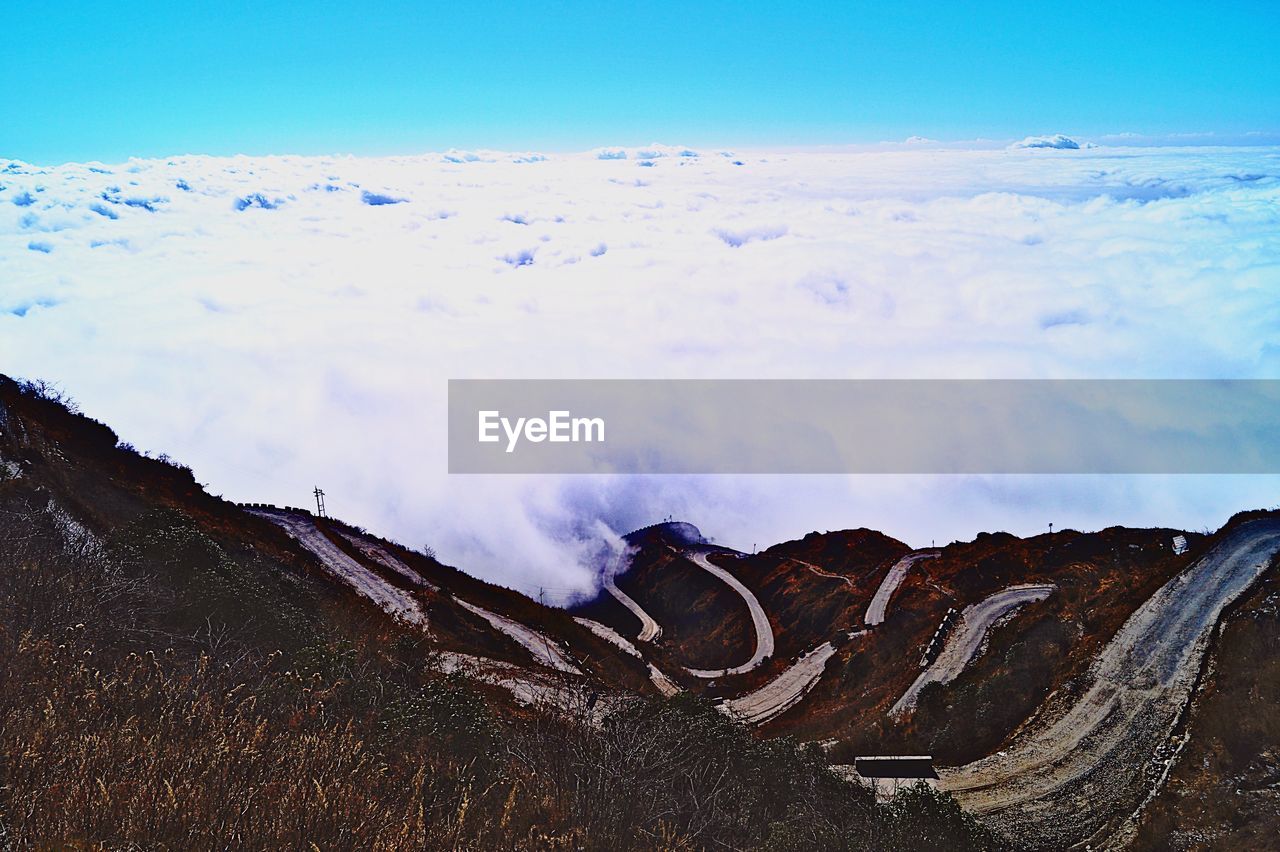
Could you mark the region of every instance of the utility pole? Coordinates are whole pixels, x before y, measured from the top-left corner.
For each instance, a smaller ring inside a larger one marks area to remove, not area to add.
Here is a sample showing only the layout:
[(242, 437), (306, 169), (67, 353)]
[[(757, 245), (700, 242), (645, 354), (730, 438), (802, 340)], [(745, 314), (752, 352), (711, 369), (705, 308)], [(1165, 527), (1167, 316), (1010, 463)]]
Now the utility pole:
[[(545, 633), (539, 632), (538, 634), (542, 640), (548, 663), (551, 663), (555, 658), (551, 650), (550, 644), (550, 640)], [(539, 585), (538, 600), (540, 605), (546, 606), (545, 599), (545, 588)]]
[(313, 492), (316, 500), (317, 508), (317, 515), (322, 518), (327, 518), (324, 501), (325, 492), (317, 486), (316, 486)]

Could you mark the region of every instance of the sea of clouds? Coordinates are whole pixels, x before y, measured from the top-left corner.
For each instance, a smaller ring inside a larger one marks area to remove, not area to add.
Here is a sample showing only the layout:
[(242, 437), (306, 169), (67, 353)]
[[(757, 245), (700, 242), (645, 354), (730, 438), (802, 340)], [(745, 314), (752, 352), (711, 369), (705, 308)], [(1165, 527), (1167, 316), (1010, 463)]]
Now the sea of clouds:
[(447, 378), (798, 378), (901, 377), (1280, 378), (1280, 148), (1076, 148), (1051, 135), (992, 150), (954, 149), (917, 140), (896, 150), (700, 151), (661, 146), (558, 155), (462, 152), (406, 157), (183, 157), (47, 167), (0, 160), (0, 372), (55, 381), (129, 442), (191, 464), (199, 480), (228, 498), (305, 506), (314, 484), (326, 488), (332, 513), (411, 545), (431, 544), (448, 562), (521, 588), (589, 589), (607, 542), (621, 532), (674, 514), (724, 543), (747, 549), (817, 530), (871, 525), (917, 545), (970, 537), (981, 529), (1093, 528), (1119, 523), (1200, 528), (1217, 525), (1236, 509), (1280, 502), (1280, 480), (1270, 477), (449, 477), (444, 470)]

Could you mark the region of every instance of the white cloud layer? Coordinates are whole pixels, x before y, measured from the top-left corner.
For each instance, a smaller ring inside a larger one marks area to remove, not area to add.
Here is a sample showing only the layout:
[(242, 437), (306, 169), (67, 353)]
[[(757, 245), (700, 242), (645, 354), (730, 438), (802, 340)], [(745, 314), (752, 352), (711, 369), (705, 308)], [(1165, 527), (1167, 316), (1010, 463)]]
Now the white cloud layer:
[(1209, 527), (1235, 508), (1279, 502), (1274, 478), (902, 477), (526, 478), (446, 477), (444, 407), (447, 378), (1280, 377), (1280, 148), (1086, 149), (1053, 146), (1002, 151), (912, 149), (876, 152), (696, 152), (676, 147), (608, 148), (573, 156), (458, 151), (406, 158), (204, 158), (38, 167), (0, 161), (0, 371), (55, 379), (129, 442), (188, 461), (212, 490), (236, 499), (304, 504), (313, 484), (325, 486), (334, 513), (412, 544), (429, 542), (457, 565), (522, 587), (590, 585), (602, 520), (617, 532), (673, 514), (740, 548), (827, 528), (873, 525), (920, 545), (1001, 527), (1016, 532), (1125, 522)]

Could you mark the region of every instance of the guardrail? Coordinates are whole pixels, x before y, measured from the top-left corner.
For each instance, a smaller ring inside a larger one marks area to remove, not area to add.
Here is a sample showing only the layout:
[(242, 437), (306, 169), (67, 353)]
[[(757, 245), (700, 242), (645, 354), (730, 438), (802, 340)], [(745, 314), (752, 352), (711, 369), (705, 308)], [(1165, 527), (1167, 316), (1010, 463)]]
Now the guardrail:
[(943, 618), (927, 643), (920, 661), (920, 668), (926, 668), (934, 662), (940, 654), (945, 644), (946, 637), (959, 618), (960, 612), (953, 607), (949, 607)]

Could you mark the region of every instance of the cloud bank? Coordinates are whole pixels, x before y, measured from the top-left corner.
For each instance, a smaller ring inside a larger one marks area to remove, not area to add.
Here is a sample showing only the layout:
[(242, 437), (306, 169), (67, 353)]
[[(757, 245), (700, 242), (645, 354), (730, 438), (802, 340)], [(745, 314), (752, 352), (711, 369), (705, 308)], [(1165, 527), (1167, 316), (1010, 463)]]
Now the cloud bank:
[(1279, 502), (1274, 478), (904, 477), (447, 477), (444, 441), (447, 378), (1280, 377), (1280, 148), (1076, 149), (1041, 150), (695, 151), (679, 147), (607, 148), (578, 155), (454, 151), (402, 158), (179, 158), (45, 167), (0, 160), (0, 371), (55, 380), (131, 443), (187, 461), (212, 490), (234, 499), (304, 504), (313, 485), (325, 487), (334, 513), (415, 546), (425, 543), (466, 569), (520, 587), (589, 588), (609, 536), (675, 514), (720, 540), (746, 549), (816, 530), (872, 525), (918, 545), (1000, 528), (1018, 532), (1124, 523), (1211, 526), (1235, 508)]

